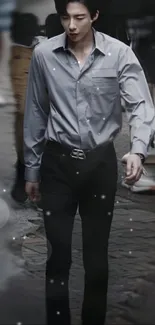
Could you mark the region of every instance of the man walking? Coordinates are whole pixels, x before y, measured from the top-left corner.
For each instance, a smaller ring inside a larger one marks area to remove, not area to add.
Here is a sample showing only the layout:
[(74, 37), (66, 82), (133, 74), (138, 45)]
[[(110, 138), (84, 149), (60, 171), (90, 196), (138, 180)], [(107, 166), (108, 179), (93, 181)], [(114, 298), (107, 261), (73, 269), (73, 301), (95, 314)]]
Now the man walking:
[(83, 247), (83, 260), (85, 272), (85, 279), (84, 298), (82, 312), (82, 325), (103, 325), (106, 314), (108, 275), (108, 242), (113, 213), (114, 203), (117, 184), (117, 161), (113, 141), (121, 128), (122, 121), (121, 98), (125, 101), (129, 117), (129, 123), (132, 130), (132, 145), (130, 154), (127, 158), (126, 182), (136, 182), (140, 178), (143, 169), (142, 163), (147, 155), (147, 149), (154, 130), (154, 109), (147, 83), (140, 65), (130, 47), (111, 37), (96, 31), (92, 27), (99, 14), (94, 1), (78, 0), (56, 1), (56, 9), (60, 16), (65, 33), (50, 39), (35, 48), (30, 67), (24, 123), (24, 142), (26, 191), (31, 200), (38, 200), (41, 192), (43, 206), (45, 227), (48, 245), (48, 256), (46, 272), (46, 290), (47, 324), (62, 325), (71, 325), (70, 317), (68, 283), (71, 264), (71, 251), (72, 233), (74, 218), (78, 205), (82, 223)]

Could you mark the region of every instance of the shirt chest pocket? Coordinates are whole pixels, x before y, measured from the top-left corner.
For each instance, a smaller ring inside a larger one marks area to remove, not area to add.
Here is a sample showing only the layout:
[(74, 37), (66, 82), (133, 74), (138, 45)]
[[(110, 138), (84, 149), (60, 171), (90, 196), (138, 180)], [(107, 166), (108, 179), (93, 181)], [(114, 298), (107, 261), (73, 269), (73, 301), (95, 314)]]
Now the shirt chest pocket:
[(116, 94), (118, 90), (118, 86), (117, 73), (115, 69), (111, 69), (107, 68), (108, 69), (93, 69), (92, 72), (92, 93), (95, 95), (103, 95), (108, 93), (112, 95), (112, 94)]

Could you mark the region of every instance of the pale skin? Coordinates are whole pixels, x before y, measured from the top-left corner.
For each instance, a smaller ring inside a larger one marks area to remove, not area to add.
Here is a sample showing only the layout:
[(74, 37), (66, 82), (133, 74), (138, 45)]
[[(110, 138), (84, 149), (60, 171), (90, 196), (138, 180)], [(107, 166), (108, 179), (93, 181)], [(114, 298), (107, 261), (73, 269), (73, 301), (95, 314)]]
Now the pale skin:
[[(70, 3), (67, 6), (66, 10), (67, 14), (61, 17), (61, 22), (68, 37), (68, 45), (70, 50), (74, 55), (78, 61), (83, 64), (85, 62), (86, 58), (91, 52), (94, 40), (93, 41), (92, 23), (99, 17), (99, 12), (97, 11), (95, 16), (92, 18), (87, 8), (83, 4), (76, 2)], [(125, 161), (126, 165), (126, 178), (125, 180), (128, 185), (132, 184), (138, 181), (143, 173), (143, 168), (140, 157), (135, 154), (130, 154)], [(39, 182), (26, 182), (26, 187), (25, 189), (28, 196), (31, 201), (35, 202), (39, 201), (40, 197), (39, 188)]]

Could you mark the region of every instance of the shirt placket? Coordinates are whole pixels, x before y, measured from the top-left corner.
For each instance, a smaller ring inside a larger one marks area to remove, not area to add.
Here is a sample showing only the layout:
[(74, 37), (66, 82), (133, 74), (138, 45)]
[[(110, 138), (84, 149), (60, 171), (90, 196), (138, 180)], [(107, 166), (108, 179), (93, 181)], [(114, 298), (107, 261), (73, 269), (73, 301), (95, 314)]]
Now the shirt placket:
[(88, 133), (90, 129), (89, 121), (90, 120), (86, 118), (86, 111), (88, 107), (88, 103), (87, 101), (86, 94), (84, 91), (85, 88), (83, 86), (83, 77), (86, 71), (91, 68), (91, 66), (93, 62), (93, 55), (91, 55), (87, 60), (85, 63), (85, 64), (79, 73), (79, 75), (76, 82), (76, 105), (78, 120), (79, 132), (81, 140), (81, 149), (87, 149), (88, 147)]

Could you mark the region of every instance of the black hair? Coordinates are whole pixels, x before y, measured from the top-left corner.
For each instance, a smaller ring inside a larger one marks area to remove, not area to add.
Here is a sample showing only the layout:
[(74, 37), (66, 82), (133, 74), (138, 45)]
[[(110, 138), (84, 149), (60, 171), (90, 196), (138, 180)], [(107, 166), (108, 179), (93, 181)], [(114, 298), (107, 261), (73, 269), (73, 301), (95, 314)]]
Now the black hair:
[(66, 10), (67, 6), (70, 2), (77, 2), (82, 4), (87, 8), (90, 13), (92, 19), (95, 16), (98, 9), (97, 4), (96, 6), (96, 1), (94, 0), (55, 0), (55, 5), (57, 13), (61, 16), (66, 14)]

